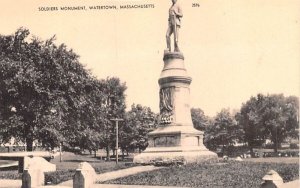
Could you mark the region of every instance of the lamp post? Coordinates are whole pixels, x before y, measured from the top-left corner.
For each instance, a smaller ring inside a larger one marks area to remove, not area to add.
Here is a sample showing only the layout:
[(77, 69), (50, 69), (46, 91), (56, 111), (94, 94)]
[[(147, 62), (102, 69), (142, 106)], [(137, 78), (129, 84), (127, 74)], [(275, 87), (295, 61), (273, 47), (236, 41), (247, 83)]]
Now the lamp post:
[(118, 164), (118, 123), (119, 121), (123, 121), (123, 119), (117, 118), (113, 118), (115, 119), (111, 119), (111, 121), (115, 121), (116, 123), (116, 164)]

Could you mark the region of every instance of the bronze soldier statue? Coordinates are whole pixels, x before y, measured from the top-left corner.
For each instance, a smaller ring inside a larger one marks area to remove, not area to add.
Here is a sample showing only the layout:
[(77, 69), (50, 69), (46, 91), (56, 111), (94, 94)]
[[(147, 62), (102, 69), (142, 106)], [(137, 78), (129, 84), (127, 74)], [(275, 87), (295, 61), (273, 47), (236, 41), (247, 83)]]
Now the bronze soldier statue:
[(167, 51), (171, 52), (171, 40), (170, 38), (173, 33), (174, 37), (174, 51), (176, 52), (180, 52), (178, 45), (179, 27), (180, 29), (181, 23), (181, 19), (183, 15), (182, 12), (182, 10), (177, 0), (172, 0), (172, 5), (169, 10), (168, 27), (166, 35), (167, 47)]

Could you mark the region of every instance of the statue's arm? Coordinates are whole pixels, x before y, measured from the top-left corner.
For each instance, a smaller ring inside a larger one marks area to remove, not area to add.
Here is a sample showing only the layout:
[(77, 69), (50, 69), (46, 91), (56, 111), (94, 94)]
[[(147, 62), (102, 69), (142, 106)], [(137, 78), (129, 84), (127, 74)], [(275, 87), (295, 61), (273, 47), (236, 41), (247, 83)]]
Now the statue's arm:
[(174, 11), (176, 15), (176, 16), (181, 17), (183, 17), (182, 9), (181, 6), (178, 6), (176, 10), (175, 8), (175, 11)]

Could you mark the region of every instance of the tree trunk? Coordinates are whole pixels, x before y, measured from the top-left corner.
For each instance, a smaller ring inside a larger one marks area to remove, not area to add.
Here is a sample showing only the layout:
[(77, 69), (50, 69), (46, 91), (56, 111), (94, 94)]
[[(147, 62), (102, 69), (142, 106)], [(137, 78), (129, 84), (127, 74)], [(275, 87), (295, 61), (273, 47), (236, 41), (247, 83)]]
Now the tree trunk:
[(122, 159), (124, 162), (124, 156), (125, 154), (124, 149), (122, 149)]
[(106, 148), (106, 160), (109, 161), (110, 161), (110, 149), (108, 145)]
[(276, 140), (274, 143), (274, 152), (277, 153), (278, 151), (278, 142)]
[(33, 151), (33, 139), (32, 138), (28, 138), (27, 137), (26, 142), (27, 148), (26, 146), (27, 150), (28, 151)]
[(248, 141), (248, 149), (250, 150), (250, 154), (252, 158), (254, 155), (254, 150), (253, 152), (254, 145), (254, 141), (252, 140), (250, 141)]
[(96, 159), (97, 155), (97, 150), (94, 150), (94, 156)]

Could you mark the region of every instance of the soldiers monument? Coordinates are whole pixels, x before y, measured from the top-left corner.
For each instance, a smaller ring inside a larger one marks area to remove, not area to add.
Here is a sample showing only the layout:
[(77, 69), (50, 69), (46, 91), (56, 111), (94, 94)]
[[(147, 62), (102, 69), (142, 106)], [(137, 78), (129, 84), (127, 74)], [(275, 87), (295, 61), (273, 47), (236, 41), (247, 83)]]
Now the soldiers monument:
[[(160, 108), (160, 127), (148, 134), (149, 140), (148, 139), (149, 145), (144, 152), (134, 157), (134, 162), (139, 163), (146, 164), (157, 161), (183, 161), (187, 163), (210, 161), (216, 161), (217, 157), (217, 154), (210, 151), (203, 145), (203, 132), (195, 129), (193, 125), (191, 117), (189, 97), (190, 93), (190, 86), (192, 79), (189, 77), (184, 65), (184, 57), (182, 52), (180, 52), (178, 38), (179, 34), (179, 30), (181, 26), (182, 10), (177, 0), (172, 0), (172, 5), (169, 10), (168, 28), (166, 35), (167, 48), (164, 52), (164, 66), (158, 81), (160, 88), (159, 94), (160, 100), (159, 106)], [(174, 38), (174, 52), (171, 48), (171, 37), (172, 33)]]

